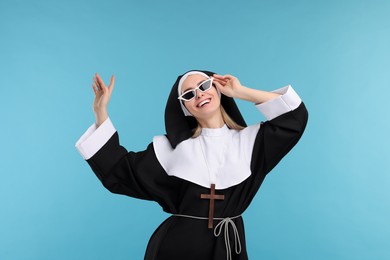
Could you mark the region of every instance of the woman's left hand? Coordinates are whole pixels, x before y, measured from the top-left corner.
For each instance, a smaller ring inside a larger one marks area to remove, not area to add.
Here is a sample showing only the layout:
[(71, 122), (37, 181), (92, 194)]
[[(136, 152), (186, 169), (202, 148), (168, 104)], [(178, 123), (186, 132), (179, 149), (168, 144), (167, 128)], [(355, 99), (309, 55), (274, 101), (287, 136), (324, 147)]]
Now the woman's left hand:
[(238, 94), (244, 87), (237, 78), (231, 75), (223, 75), (214, 74), (213, 77), (214, 78), (213, 83), (215, 84), (222, 94), (226, 95), (226, 96), (234, 98), (238, 96)]

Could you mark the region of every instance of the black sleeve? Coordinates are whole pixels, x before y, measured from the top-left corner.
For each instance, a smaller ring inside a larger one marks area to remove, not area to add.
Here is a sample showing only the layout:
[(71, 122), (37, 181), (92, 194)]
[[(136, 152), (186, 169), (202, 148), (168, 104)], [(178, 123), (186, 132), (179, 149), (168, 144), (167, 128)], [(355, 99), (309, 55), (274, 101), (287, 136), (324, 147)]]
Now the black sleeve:
[(117, 132), (116, 132), (103, 147), (91, 158), (87, 161), (91, 168), (102, 183), (107, 189), (113, 193), (121, 194), (141, 199), (157, 201), (164, 209), (171, 208), (175, 202), (176, 196), (176, 190), (177, 180), (172, 178), (166, 174), (164, 170), (158, 161), (153, 148), (153, 143), (150, 143), (145, 151), (137, 152), (129, 152), (119, 144), (119, 137)]
[(298, 142), (304, 131), (308, 120), (308, 112), (303, 102), (294, 110), (283, 114), (269, 121), (267, 121), (261, 124), (259, 131), (256, 137), (253, 152), (252, 154), (251, 167), (252, 172), (261, 174), (263, 177), (273, 169), (278, 163), (295, 145)]

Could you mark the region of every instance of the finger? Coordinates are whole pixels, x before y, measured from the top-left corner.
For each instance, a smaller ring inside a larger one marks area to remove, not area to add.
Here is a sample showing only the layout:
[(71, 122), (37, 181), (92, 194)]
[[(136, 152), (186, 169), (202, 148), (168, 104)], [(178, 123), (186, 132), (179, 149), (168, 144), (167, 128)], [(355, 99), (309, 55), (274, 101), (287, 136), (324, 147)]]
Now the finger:
[(99, 94), (103, 94), (107, 93), (107, 88), (104, 84), (104, 83), (103, 81), (103, 85), (101, 81), (99, 81), (99, 80), (95, 75), (95, 83), (98, 87), (98, 89), (97, 89), (99, 93)]
[(223, 81), (227, 81), (226, 80), (223, 76), (219, 75), (214, 75), (213, 79), (214, 77), (214, 80), (218, 80), (219, 82)]
[(99, 91), (101, 87), (95, 75), (93, 78), (94, 83), (97, 88), (98, 92)]
[(224, 77), (221, 75), (217, 74), (213, 74), (213, 77), (222, 79)]
[(99, 94), (98, 93), (97, 88), (93, 82), (92, 84), (92, 88), (94, 92), (95, 95)]
[(101, 96), (102, 96), (103, 92), (99, 89), (101, 88), (98, 88), (94, 83), (93, 86), (96, 99), (97, 98)]
[(221, 75), (215, 74), (215, 76), (214, 74), (215, 78), (221, 80), (226, 81), (230, 80), (232, 76), (230, 75)]
[(95, 83), (92, 83), (92, 85), (94, 89), (96, 95), (102, 95), (100, 94), (104, 93), (102, 88), (99, 86), (97, 82), (93, 82)]
[(110, 91), (111, 93), (113, 91), (115, 83), (115, 77), (116, 76), (112, 75), (110, 80), (110, 84), (108, 88)]
[(106, 87), (103, 80), (102, 79), (98, 73), (96, 73), (97, 82), (98, 82), (101, 88), (102, 88)]
[(214, 83), (218, 89), (222, 92), (223, 87), (224, 89), (223, 85), (216, 81)]
[(226, 80), (230, 80), (234, 79), (234, 76), (227, 74), (222, 77)]
[(215, 78), (213, 82), (217, 82), (223, 85), (226, 85), (227, 81), (220, 79)]

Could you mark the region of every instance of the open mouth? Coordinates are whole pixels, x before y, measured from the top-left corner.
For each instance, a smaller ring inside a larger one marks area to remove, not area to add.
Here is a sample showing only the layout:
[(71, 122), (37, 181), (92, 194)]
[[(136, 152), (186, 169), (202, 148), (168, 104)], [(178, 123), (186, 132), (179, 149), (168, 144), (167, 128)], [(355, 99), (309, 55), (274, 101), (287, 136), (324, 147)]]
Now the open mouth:
[(211, 98), (210, 98), (208, 99), (207, 99), (201, 102), (196, 106), (198, 107), (202, 107), (206, 105), (211, 102)]

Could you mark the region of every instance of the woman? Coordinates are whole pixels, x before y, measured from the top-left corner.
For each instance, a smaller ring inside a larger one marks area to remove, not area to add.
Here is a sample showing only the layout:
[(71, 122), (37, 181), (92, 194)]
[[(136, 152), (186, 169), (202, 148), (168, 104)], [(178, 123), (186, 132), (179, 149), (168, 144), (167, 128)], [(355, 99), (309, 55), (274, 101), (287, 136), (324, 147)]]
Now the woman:
[[(105, 187), (112, 192), (146, 200), (153, 200), (160, 204), (164, 211), (173, 214), (159, 226), (150, 239), (144, 259), (168, 260), (247, 259), (243, 221), (241, 215), (249, 205), (267, 174), (291, 149), (298, 141), (303, 133), (307, 120), (307, 110), (299, 97), (290, 85), (272, 92), (261, 91), (242, 86), (236, 77), (229, 75), (222, 76), (208, 71), (190, 71), (178, 77), (170, 93), (165, 110), (166, 135), (156, 136), (144, 152), (129, 152), (119, 144), (119, 137), (107, 114), (107, 106), (114, 87), (114, 76), (107, 88), (97, 73), (94, 78), (93, 89), (95, 93), (94, 110), (97, 122), (89, 128), (75, 145)], [(232, 98), (242, 99), (255, 103), (257, 108), (265, 115), (268, 121), (247, 126)]]

